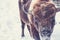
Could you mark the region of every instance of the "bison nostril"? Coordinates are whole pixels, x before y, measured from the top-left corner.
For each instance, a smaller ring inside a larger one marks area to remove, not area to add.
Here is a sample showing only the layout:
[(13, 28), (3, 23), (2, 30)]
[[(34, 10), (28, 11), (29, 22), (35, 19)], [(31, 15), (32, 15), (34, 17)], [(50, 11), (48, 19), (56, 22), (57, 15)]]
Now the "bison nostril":
[(51, 31), (47, 30), (43, 30), (42, 32), (41, 30), (41, 36), (48, 36), (48, 38), (51, 34)]
[(42, 34), (45, 35), (48, 33), (45, 31), (43, 31)]

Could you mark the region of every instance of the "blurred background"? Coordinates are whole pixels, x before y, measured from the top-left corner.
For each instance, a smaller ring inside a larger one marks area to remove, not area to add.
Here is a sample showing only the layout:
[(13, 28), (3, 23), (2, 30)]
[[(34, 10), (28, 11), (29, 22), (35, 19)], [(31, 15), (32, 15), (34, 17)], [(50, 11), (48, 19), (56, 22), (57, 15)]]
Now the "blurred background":
[(60, 0), (53, 0), (53, 1), (58, 8), (60, 8)]
[[(31, 38), (27, 29), (27, 27), (25, 27), (25, 37), (23, 39), (21, 36), (21, 26), (20, 17), (18, 4), (18, 0), (0, 0), (0, 40), (33, 40), (33, 38)], [(52, 32), (51, 40), (60, 40), (60, 12), (57, 12), (55, 18), (56, 22), (53, 33)], [(58, 8), (60, 7), (60, 3), (59, 5), (60, 1), (60, 0), (53, 0), (53, 1)]]

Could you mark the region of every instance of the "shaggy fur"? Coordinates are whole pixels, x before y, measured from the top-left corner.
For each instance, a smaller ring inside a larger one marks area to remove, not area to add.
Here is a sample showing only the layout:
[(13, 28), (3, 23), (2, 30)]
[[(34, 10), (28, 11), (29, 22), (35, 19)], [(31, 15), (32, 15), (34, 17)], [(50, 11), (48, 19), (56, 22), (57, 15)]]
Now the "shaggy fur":
[[(54, 4), (50, 2), (50, 0), (23, 0), (23, 1), (19, 0), (20, 19), (21, 18), (21, 23), (22, 23), (22, 38), (24, 36), (24, 26), (25, 26), (25, 24), (27, 24), (27, 27), (29, 31), (32, 38), (33, 37), (35, 40), (41, 40), (41, 37), (42, 37), (42, 39), (45, 38), (44, 40), (50, 40), (50, 38), (53, 31), (53, 29), (55, 24), (55, 15), (56, 15), (56, 8)], [(24, 9), (26, 12), (28, 12), (26, 15), (25, 12), (22, 10), (22, 6), (24, 6)], [(30, 15), (29, 12), (31, 13)], [(31, 15), (31, 14), (33, 14)], [(29, 25), (30, 24), (30, 25)]]
[[(32, 15), (28, 14), (28, 18), (31, 24), (33, 24), (34, 26), (31, 26), (31, 28), (35, 27), (35, 30), (37, 30), (38, 33), (37, 34), (43, 38), (43, 37), (46, 37), (44, 40), (50, 40), (51, 33), (53, 32), (53, 28), (55, 24), (55, 15), (56, 15), (56, 8), (55, 7), (54, 4), (51, 3), (51, 2), (45, 2), (45, 1), (36, 0), (36, 2), (33, 4), (33, 0), (30, 5), (29, 11), (33, 11), (31, 12), (33, 14), (33, 16)], [(33, 37), (37, 35), (32, 35)], [(32, 32), (32, 34), (35, 32)], [(48, 39), (47, 37), (49, 37)], [(38, 40), (40, 40), (39, 38)], [(33, 17), (35, 17), (33, 18)], [(35, 21), (35, 20), (37, 20)], [(34, 18), (35, 18), (35, 19)], [(36, 25), (36, 26), (35, 26)], [(31, 29), (32, 30), (32, 29)]]

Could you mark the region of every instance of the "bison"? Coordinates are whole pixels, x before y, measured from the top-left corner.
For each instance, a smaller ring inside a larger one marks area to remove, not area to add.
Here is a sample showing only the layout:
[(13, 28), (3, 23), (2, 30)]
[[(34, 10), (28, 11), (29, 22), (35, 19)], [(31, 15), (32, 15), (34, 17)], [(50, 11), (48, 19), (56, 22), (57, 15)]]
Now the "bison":
[(19, 5), (20, 17), (22, 25), (21, 24), (22, 30), (22, 37), (24, 37), (24, 28), (26, 23), (27, 25), (27, 27), (29, 32), (31, 36), (32, 37), (36, 40), (50, 40), (51, 34), (52, 34), (55, 23), (55, 16), (57, 11), (59, 11), (59, 9), (57, 9), (53, 3), (52, 4), (51, 0), (19, 0)]

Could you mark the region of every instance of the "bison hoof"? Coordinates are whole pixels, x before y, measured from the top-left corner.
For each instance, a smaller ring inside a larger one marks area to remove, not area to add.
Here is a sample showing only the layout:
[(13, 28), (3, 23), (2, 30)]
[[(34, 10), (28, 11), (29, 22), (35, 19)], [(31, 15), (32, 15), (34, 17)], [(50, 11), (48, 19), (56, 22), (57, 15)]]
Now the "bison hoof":
[(23, 37), (26, 35), (21, 35)]

